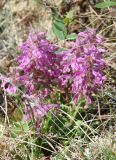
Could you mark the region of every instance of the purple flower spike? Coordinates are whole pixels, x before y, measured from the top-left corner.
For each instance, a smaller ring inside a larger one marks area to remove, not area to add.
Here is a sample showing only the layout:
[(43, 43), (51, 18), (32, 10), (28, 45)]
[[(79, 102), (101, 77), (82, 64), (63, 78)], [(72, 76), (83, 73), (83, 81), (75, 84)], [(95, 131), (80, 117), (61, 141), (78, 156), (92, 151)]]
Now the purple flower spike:
[[(71, 87), (72, 93), (74, 96), (74, 101), (78, 102), (79, 97), (85, 97), (85, 98), (87, 101), (87, 103), (91, 103), (91, 97), (92, 93), (96, 92), (96, 90), (102, 86), (105, 79), (105, 78), (102, 73), (102, 71), (105, 65), (105, 63), (102, 58), (103, 54), (105, 51), (100, 46), (103, 42), (103, 37), (96, 35), (96, 30), (94, 29), (89, 29), (87, 30), (79, 33), (77, 37), (76, 42), (71, 43), (70, 46), (71, 48), (67, 51), (62, 52), (63, 56), (63, 60), (62, 60), (61, 64), (63, 67), (63, 73), (61, 77), (62, 81), (62, 85), (68, 85), (69, 82), (71, 82)], [(70, 74), (70, 78), (68, 77)], [(64, 78), (64, 82), (63, 80)]]

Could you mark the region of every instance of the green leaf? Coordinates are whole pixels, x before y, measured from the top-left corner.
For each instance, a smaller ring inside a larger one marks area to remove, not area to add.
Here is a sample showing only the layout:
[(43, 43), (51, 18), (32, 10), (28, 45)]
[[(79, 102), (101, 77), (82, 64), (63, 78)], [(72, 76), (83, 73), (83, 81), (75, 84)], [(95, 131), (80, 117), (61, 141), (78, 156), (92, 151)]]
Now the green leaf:
[(67, 34), (67, 39), (70, 40), (75, 40), (77, 36), (77, 34), (76, 33), (72, 33), (68, 35)]
[(16, 122), (15, 122), (13, 127), (12, 125), (12, 128), (11, 133), (14, 138), (18, 136), (20, 134), (24, 134), (29, 131), (29, 127), (27, 123), (21, 122)]
[(71, 19), (73, 19), (74, 13), (74, 11), (69, 11), (66, 16), (66, 18)]
[(76, 127), (78, 127), (83, 124), (83, 121), (81, 120), (77, 120), (76, 123)]
[(116, 2), (112, 1), (104, 1), (106, 2), (102, 2), (95, 5), (96, 8), (100, 8), (103, 9), (104, 8), (116, 6)]
[(59, 29), (61, 31), (65, 31), (66, 33), (66, 28), (64, 23), (62, 22), (64, 21), (55, 20), (54, 23), (56, 25), (57, 29)]
[(52, 29), (54, 33), (59, 39), (64, 40), (65, 38), (64, 33), (56, 28), (56, 27), (53, 23), (52, 28)]
[(63, 21), (55, 17), (54, 20), (53, 24), (52, 25), (52, 29), (54, 33), (59, 39), (64, 40), (65, 39), (67, 34), (67, 30)]

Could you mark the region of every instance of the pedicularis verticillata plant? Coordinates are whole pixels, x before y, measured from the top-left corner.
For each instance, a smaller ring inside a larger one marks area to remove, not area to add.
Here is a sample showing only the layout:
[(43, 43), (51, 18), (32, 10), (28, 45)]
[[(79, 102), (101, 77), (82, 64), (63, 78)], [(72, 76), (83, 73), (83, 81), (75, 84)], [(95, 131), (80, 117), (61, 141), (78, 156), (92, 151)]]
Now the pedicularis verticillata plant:
[[(39, 115), (45, 116), (51, 108), (58, 107), (58, 104), (47, 104), (47, 98), (50, 98), (51, 92), (61, 91), (61, 95), (66, 88), (68, 88), (69, 94), (73, 96), (74, 103), (78, 103), (79, 97), (84, 97), (88, 104), (92, 103), (92, 94), (95, 94), (98, 89), (102, 87), (105, 78), (102, 72), (105, 65), (104, 61), (102, 58), (102, 54), (104, 53), (104, 49), (100, 48), (103, 42), (103, 37), (96, 35), (96, 29), (87, 29), (87, 30), (78, 34), (75, 42), (70, 42), (68, 49), (60, 53), (56, 54), (56, 52), (59, 48), (59, 47), (47, 40), (45, 33), (30, 33), (27, 40), (20, 45), (21, 54), (17, 58), (17, 67), (9, 73), (7, 78), (1, 75), (2, 86), (3, 90), (7, 93), (14, 93), (18, 90), (16, 88), (21, 86), (23, 89), (23, 93), (24, 97), (25, 97), (31, 101), (30, 105), (26, 104), (25, 111), (25, 116), (26, 120), (32, 119), (32, 110), (35, 119), (37, 122)], [(5, 86), (7, 82), (10, 85), (6, 88)]]
[(77, 102), (80, 97), (85, 97), (87, 103), (91, 103), (91, 97), (92, 93), (96, 93), (97, 89), (101, 87), (102, 86), (105, 79), (105, 78), (102, 73), (103, 69), (105, 64), (102, 58), (102, 54), (106, 51), (100, 47), (103, 42), (103, 37), (99, 36), (96, 35), (96, 30), (94, 29), (89, 29), (85, 31), (80, 33), (79, 33), (75, 42), (71, 42), (70, 45), (71, 48), (68, 50), (63, 52), (63, 58), (61, 62), (62, 67), (63, 65), (63, 70), (61, 76), (63, 85), (66, 86), (68, 82), (71, 83), (71, 92), (74, 96), (74, 101)]

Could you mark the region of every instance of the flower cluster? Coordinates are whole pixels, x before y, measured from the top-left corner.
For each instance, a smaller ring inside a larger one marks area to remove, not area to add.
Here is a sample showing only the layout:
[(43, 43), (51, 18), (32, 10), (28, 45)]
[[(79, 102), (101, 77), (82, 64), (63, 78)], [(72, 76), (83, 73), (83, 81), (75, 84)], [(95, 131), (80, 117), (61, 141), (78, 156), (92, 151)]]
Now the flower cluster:
[(47, 114), (49, 110), (54, 109), (52, 108), (57, 108), (60, 106), (56, 104), (46, 104), (48, 105), (44, 104), (39, 104), (39, 107), (35, 106), (31, 107), (33, 106), (30, 106), (26, 105), (24, 110), (25, 114), (24, 117), (25, 121), (29, 121), (30, 119), (34, 118), (35, 121), (39, 120), (39, 119)]
[(63, 54), (63, 58), (61, 64), (63, 67), (63, 73), (61, 76), (62, 81), (62, 85), (66, 86), (69, 82), (71, 85), (71, 91), (74, 96), (74, 101), (78, 102), (79, 97), (84, 96), (87, 102), (87, 103), (91, 103), (91, 97), (92, 93), (95, 93), (98, 88), (102, 86), (105, 79), (105, 78), (102, 73), (103, 69), (103, 68), (105, 64), (102, 58), (102, 54), (104, 53), (104, 49), (100, 48), (99, 48), (103, 41), (103, 37), (96, 35), (96, 30), (94, 29), (89, 29), (87, 30), (79, 33), (75, 42), (71, 42), (70, 45), (71, 48), (67, 51), (65, 51), (61, 54)]
[(1, 73), (0, 76), (0, 84), (1, 82), (0, 88), (6, 93), (12, 94), (16, 93), (17, 87), (14, 85), (11, 77), (10, 78), (2, 75)]
[[(49, 97), (51, 93), (57, 90), (62, 92), (67, 87), (70, 93), (73, 97), (75, 102), (78, 102), (79, 98), (82, 97), (86, 98), (87, 103), (91, 103), (92, 94), (96, 92), (103, 84), (105, 78), (102, 72), (105, 64), (102, 58), (103, 52), (104, 54), (104, 49), (101, 48), (101, 44), (103, 43), (103, 39), (100, 35), (96, 35), (96, 29), (87, 29), (87, 30), (78, 34), (76, 41), (69, 44), (70, 48), (57, 54), (58, 46), (54, 45), (54, 44), (47, 40), (45, 33), (41, 32), (42, 33), (30, 33), (27, 40), (20, 45), (20, 49), (22, 53), (17, 57), (17, 61), (18, 65), (15, 69), (15, 72), (13, 71), (9, 74), (10, 78), (5, 78), (1, 76), (2, 84), (3, 89), (8, 93), (14, 93), (16, 90), (16, 85), (17, 87), (21, 86), (23, 88), (24, 96), (29, 97), (27, 98), (30, 102), (31, 100), (30, 105), (26, 104), (25, 111), (25, 119), (27, 120), (31, 119), (33, 114), (36, 122), (41, 114), (42, 118), (51, 109), (60, 106), (55, 104), (46, 104), (45, 101)], [(5, 84), (9, 82), (11, 84), (5, 89)], [(34, 103), (31, 102), (34, 101)]]
[(57, 85), (60, 83), (58, 78), (61, 73), (59, 68), (60, 66), (60, 62), (61, 58), (55, 54), (54, 53), (57, 49), (58, 47), (47, 40), (46, 37), (45, 32), (44, 34), (43, 32), (38, 34), (34, 33), (30, 33), (27, 40), (19, 46), (22, 52), (22, 53), (19, 57), (18, 55), (17, 61), (19, 66), (18, 68), (20, 73), (19, 76), (16, 77), (18, 82), (24, 86), (27, 95), (35, 94), (35, 92), (39, 96), (41, 95), (40, 92), (44, 94), (41, 96), (41, 99), (44, 95), (44, 97), (48, 95), (51, 90), (52, 92), (52, 87), (53, 85)]

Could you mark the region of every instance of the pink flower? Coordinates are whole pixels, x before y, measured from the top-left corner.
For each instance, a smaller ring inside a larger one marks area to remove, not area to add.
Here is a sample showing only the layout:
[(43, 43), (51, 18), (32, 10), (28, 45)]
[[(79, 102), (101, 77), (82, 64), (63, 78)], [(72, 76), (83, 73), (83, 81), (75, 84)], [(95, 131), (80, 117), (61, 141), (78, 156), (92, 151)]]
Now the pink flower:
[(17, 87), (13, 85), (9, 85), (7, 89), (5, 89), (6, 92), (10, 94), (12, 94), (16, 93), (17, 88), (15, 88)]
[[(76, 42), (70, 43), (70, 47), (71, 47), (68, 51), (64, 51), (62, 52), (63, 58), (61, 62), (61, 64), (63, 67), (63, 73), (61, 77), (63, 79), (64, 76), (64, 81), (65, 83), (62, 82), (62, 85), (67, 85), (70, 83), (72, 93), (74, 96), (74, 101), (79, 101), (77, 100), (81, 97), (85, 97), (85, 98), (89, 104), (91, 101), (91, 94), (97, 91), (97, 88), (99, 88), (103, 85), (105, 78), (103, 75), (102, 71), (105, 65), (105, 64), (102, 58), (104, 51), (105, 53), (104, 49), (101, 48), (101, 46), (103, 42), (103, 37), (96, 35), (96, 30), (94, 29), (89, 29), (87, 30), (79, 33), (77, 37)], [(66, 74), (70, 75), (70, 78), (65, 76), (68, 75)]]
[(43, 117), (47, 115), (46, 114), (52, 109), (57, 108), (60, 106), (57, 104), (40, 104), (38, 107), (36, 106), (31, 107), (33, 106), (26, 106), (24, 110), (25, 114), (24, 113), (24, 118), (26, 121), (30, 121), (32, 118), (32, 116), (37, 123), (38, 119)]
[(1, 89), (2, 87), (3, 91), (9, 94), (13, 94), (16, 93), (17, 88), (13, 83), (13, 82), (12, 78), (9, 78), (5, 76), (1, 75), (0, 74), (1, 85)]

